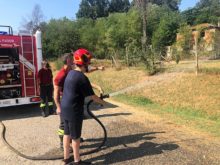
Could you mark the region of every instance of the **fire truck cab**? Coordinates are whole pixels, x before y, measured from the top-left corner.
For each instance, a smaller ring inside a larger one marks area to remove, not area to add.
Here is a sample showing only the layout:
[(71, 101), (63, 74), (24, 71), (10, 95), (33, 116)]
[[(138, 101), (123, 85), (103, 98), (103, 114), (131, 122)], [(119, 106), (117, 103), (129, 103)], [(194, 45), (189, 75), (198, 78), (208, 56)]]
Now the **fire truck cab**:
[[(9, 26), (0, 26), (0, 107), (6, 107), (20, 105), (38, 103), (41, 101), (38, 90), (37, 75), (38, 72), (41, 67), (42, 55), (41, 32), (38, 30), (35, 35), (24, 33), (18, 33), (17, 35), (13, 35), (13, 29)], [(1, 31), (2, 29), (6, 29), (5, 31)]]

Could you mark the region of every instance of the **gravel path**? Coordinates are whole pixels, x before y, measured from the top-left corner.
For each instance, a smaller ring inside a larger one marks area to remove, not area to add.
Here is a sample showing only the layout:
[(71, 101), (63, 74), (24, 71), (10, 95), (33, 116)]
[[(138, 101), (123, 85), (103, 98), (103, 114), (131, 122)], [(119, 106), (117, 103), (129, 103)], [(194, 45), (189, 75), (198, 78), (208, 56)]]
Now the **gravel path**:
[[(138, 110), (123, 104), (108, 100), (110, 102), (107, 108), (100, 110), (93, 111), (105, 125), (108, 132), (108, 140), (104, 149), (99, 152), (89, 155), (81, 157), (86, 160), (91, 161), (95, 164), (127, 164), (131, 165), (135, 164), (142, 165), (162, 165), (160, 164), (169, 165), (196, 165), (200, 164), (205, 165), (216, 165), (220, 164), (220, 144), (219, 139), (214, 138), (192, 130), (183, 126), (177, 125), (167, 120), (140, 110)], [(23, 153), (34, 156), (46, 154), (50, 154), (59, 147), (59, 140), (56, 133), (58, 125), (58, 116), (50, 116), (46, 118), (42, 118), (37, 107), (35, 105), (30, 107), (19, 107), (0, 110), (0, 120), (2, 120), (7, 127), (6, 138), (12, 145)], [(18, 165), (58, 165), (62, 164), (60, 160), (52, 161), (33, 161), (24, 159), (16, 155), (12, 152), (0, 140), (0, 165), (10, 165), (14, 164)], [(99, 125), (93, 120), (88, 119), (84, 121), (83, 132), (83, 136), (86, 140), (86, 142), (82, 144), (82, 151), (90, 150), (96, 146), (101, 142), (103, 133)]]

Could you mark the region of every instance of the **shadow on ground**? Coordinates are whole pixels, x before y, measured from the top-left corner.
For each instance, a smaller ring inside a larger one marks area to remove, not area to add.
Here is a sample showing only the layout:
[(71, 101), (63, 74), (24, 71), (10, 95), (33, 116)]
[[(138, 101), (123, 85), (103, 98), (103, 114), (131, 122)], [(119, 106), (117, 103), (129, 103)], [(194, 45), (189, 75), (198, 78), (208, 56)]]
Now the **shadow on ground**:
[(24, 105), (20, 106), (8, 107), (0, 108), (0, 121), (6, 120), (10, 120), (26, 118), (35, 117), (40, 116), (41, 114), (39, 106), (39, 104), (36, 104), (32, 105)]
[[(36, 117), (41, 116), (41, 112), (39, 106), (39, 104), (34, 104), (32, 105), (24, 105), (9, 107), (0, 108), (0, 121), (9, 120), (19, 119), (26, 118)], [(91, 111), (94, 111), (103, 110), (107, 108), (114, 108), (119, 107), (110, 103), (106, 104), (108, 105), (103, 107), (95, 103), (92, 103), (89, 107)], [(113, 114), (107, 114), (96, 116), (99, 118), (103, 117), (107, 117), (123, 115), (131, 115), (128, 113), (115, 113)], [(84, 109), (84, 111), (86, 111), (87, 106), (85, 104)], [(56, 108), (54, 105), (54, 110), (56, 110)], [(85, 115), (89, 115), (86, 112), (85, 113)], [(87, 118), (90, 118), (90, 116), (87, 116)]]
[[(108, 101), (107, 105), (103, 106), (99, 106), (101, 105), (93, 102), (90, 105), (89, 103), (89, 107), (88, 106), (87, 108), (87, 104), (90, 102), (88, 100), (84, 105), (84, 119), (91, 119), (91, 116), (88, 114), (87, 109), (88, 108), (90, 108), (89, 109), (94, 115), (94, 112), (99, 111), (100, 111), (110, 108), (116, 108), (119, 106), (109, 103)], [(113, 114), (108, 114), (96, 115), (97, 118), (108, 117), (118, 116), (123, 115), (131, 115), (131, 113), (115, 113)]]
[(112, 152), (95, 158), (95, 160), (103, 161), (96, 164), (112, 164), (120, 162), (127, 161), (139, 158), (146, 156), (152, 155), (161, 154), (165, 151), (163, 150), (169, 150), (169, 151), (177, 149), (179, 146), (176, 144), (161, 144), (149, 142), (145, 142), (136, 147), (131, 147), (123, 149), (117, 149), (113, 151)]
[[(149, 141), (156, 138), (157, 137), (151, 136), (148, 135), (152, 135), (162, 133), (166, 133), (164, 132), (151, 132), (149, 133), (143, 133), (125, 136), (117, 137), (112, 137), (108, 138), (107, 147), (108, 148), (119, 147), (119, 149), (116, 149), (106, 154), (102, 154), (101, 156), (95, 157), (87, 161), (95, 162), (94, 161), (99, 162), (95, 164), (112, 164), (135, 159), (140, 158), (145, 156), (161, 154), (164, 153), (165, 150), (170, 151), (177, 149), (179, 147), (177, 144), (173, 143), (154, 143)], [(91, 144), (93, 145), (82, 146), (82, 150), (84, 148), (93, 148), (95, 144)], [(102, 139), (87, 139), (88, 142), (100, 141)], [(137, 143), (137, 146), (134, 147), (132, 144)]]

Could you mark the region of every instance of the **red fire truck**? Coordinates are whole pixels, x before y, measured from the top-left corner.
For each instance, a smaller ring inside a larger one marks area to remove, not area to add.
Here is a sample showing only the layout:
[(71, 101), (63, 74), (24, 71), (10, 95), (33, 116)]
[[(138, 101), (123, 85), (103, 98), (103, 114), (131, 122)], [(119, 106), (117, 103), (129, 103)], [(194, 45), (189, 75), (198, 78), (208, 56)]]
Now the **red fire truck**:
[(38, 30), (35, 35), (29, 34), (23, 32), (16, 34), (18, 35), (13, 35), (13, 29), (9, 26), (0, 26), (0, 30), (7, 29), (4, 31), (0, 31), (0, 108), (3, 107), (28, 104), (39, 103), (41, 99), (40, 99), (38, 90), (37, 77), (37, 73), (41, 67), (42, 55), (41, 32)]

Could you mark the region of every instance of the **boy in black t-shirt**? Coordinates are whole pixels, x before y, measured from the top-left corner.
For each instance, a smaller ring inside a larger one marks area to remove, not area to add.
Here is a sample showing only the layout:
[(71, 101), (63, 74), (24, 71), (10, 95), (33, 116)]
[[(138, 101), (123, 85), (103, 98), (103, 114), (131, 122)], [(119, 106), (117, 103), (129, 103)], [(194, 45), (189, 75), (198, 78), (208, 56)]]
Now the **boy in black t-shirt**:
[(83, 49), (78, 49), (74, 54), (74, 62), (76, 66), (76, 69), (69, 72), (65, 80), (64, 86), (63, 97), (61, 103), (61, 110), (62, 108), (61, 114), (64, 120), (64, 161), (66, 165), (71, 162), (69, 154), (70, 139), (72, 139), (72, 144), (74, 160), (74, 164), (90, 164), (89, 162), (85, 162), (80, 160), (79, 150), (81, 133), (83, 120), (83, 109), (84, 101), (85, 97), (90, 96), (92, 100), (103, 105), (107, 102), (102, 100), (97, 96), (95, 95), (89, 80), (84, 74), (84, 73), (88, 71), (88, 64), (90, 63), (91, 55), (87, 50)]

